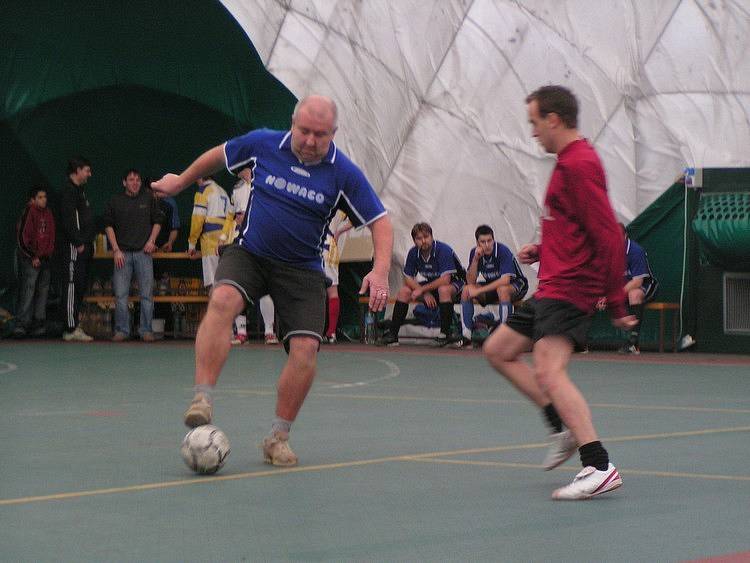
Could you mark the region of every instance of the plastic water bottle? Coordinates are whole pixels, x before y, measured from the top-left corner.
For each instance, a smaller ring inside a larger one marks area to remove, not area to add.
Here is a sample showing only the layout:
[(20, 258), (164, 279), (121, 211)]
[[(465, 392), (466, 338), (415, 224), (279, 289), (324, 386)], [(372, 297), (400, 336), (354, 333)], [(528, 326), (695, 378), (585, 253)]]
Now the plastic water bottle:
[(374, 344), (376, 339), (375, 328), (375, 316), (373, 312), (368, 307), (365, 314), (365, 332), (364, 337), (365, 343), (370, 344)]

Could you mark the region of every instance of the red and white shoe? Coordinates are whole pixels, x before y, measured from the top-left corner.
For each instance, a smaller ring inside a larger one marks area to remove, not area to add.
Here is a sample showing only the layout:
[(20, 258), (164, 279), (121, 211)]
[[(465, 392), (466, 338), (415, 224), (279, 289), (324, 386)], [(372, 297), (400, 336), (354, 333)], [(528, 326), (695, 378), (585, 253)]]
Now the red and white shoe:
[(265, 337), (265, 344), (270, 345), (274, 345), (279, 344), (279, 341), (274, 333), (266, 333), (264, 339)]
[(248, 338), (246, 334), (236, 334), (238, 335), (234, 335), (231, 341), (232, 346), (233, 345), (241, 345), (247, 342)]
[(610, 463), (605, 471), (600, 471), (591, 466), (584, 467), (576, 476), (571, 484), (553, 491), (552, 498), (556, 500), (579, 500), (588, 499), (611, 491), (620, 487), (623, 483), (618, 471), (613, 464)]

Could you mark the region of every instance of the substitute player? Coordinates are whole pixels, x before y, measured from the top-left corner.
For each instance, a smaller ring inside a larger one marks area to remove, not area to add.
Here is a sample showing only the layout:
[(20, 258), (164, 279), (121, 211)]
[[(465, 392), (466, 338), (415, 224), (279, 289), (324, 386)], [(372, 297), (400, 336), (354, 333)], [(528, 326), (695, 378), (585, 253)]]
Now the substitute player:
[(470, 339), (473, 328), (474, 306), (475, 302), (482, 305), (500, 303), (500, 322), (504, 323), (513, 311), (513, 301), (522, 300), (528, 290), (528, 282), (513, 254), (507, 246), (495, 240), (492, 228), (487, 225), (480, 225), (475, 232), (476, 247), (470, 251), (466, 275), (467, 283), (462, 290), (461, 297), (463, 323)]
[(437, 344), (443, 346), (450, 343), (462, 341), (462, 337), (451, 334), (451, 326), (453, 318), (453, 304), (456, 296), (460, 294), (465, 281), (465, 271), (459, 259), (451, 247), (445, 243), (434, 239), (431, 226), (426, 223), (418, 223), (410, 230), (414, 245), (407, 255), (403, 271), (405, 280), (397, 295), (393, 311), (390, 329), (383, 337), (382, 344), (388, 346), (398, 345), (398, 334), (407, 314), (409, 302), (422, 301), (430, 309), (438, 308), (440, 315), (440, 325), (442, 336), (438, 337)]
[(176, 194), (198, 178), (226, 166), (231, 173), (236, 171), (255, 158), (255, 185), (248, 205), (245, 225), (236, 244), (226, 247), (221, 257), (207, 312), (200, 325), (196, 342), (195, 396), (184, 417), (186, 425), (193, 427), (212, 421), (212, 392), (228, 354), (233, 320), (248, 303), (270, 293), (276, 306), (280, 335), (289, 357), (277, 383), (276, 416), (262, 445), (265, 462), (287, 467), (298, 463), (298, 459), (289, 446), (289, 433), (315, 377), (317, 353), (323, 336), (326, 290), (322, 262), (322, 244), (327, 225), (338, 209), (343, 209), (356, 226), (367, 225), (371, 229), (374, 247), (373, 270), (364, 277), (361, 292), (370, 291), (369, 307), (374, 311), (382, 310), (388, 299), (388, 274), (391, 261), (393, 237), (391, 224), (386, 211), (362, 172), (333, 142), (337, 127), (337, 107), (331, 98), (314, 95), (300, 101), (293, 112), (291, 131), (255, 130), (209, 150), (200, 156), (180, 175), (168, 174), (153, 184), (154, 190), (167, 195)]
[[(615, 326), (629, 329), (635, 325), (635, 318), (626, 314), (622, 284), (623, 240), (607, 196), (604, 171), (598, 156), (590, 144), (579, 136), (577, 128), (578, 102), (570, 91), (560, 86), (545, 86), (530, 94), (526, 100), (533, 135), (547, 152), (558, 156), (546, 191), (541, 229), (541, 243), (524, 245), (517, 256), (522, 263), (540, 262), (538, 290), (485, 342), (484, 350), (489, 362), (494, 367), (541, 409), (552, 430), (552, 446), (544, 463), (545, 469), (553, 469), (570, 457), (578, 447), (583, 467), (572, 483), (553, 492), (553, 499), (585, 499), (620, 487), (623, 481), (595, 432), (587, 402), (568, 376), (567, 367), (575, 345), (584, 346), (592, 315), (599, 297), (606, 294)], [(520, 359), (520, 354), (532, 347), (534, 370)]]

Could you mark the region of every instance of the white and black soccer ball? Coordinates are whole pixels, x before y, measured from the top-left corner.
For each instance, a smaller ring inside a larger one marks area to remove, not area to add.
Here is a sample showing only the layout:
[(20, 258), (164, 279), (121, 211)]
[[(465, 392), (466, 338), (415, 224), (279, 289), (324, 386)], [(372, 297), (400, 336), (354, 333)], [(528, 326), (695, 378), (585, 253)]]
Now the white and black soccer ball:
[(202, 474), (212, 474), (218, 471), (224, 464), (230, 452), (230, 443), (223, 431), (214, 425), (203, 425), (194, 428), (187, 433), (182, 442), (181, 449), (181, 455), (187, 466), (197, 473)]

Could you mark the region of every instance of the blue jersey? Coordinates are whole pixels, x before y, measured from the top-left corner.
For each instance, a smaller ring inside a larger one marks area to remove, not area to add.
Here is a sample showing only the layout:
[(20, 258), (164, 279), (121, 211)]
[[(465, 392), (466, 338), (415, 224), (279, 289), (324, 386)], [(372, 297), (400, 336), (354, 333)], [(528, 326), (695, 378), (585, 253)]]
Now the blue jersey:
[(636, 278), (654, 278), (650, 268), (645, 250), (638, 244), (630, 239), (626, 239), (626, 259), (627, 261), (625, 273), (625, 280), (629, 281)]
[(643, 278), (642, 288), (648, 299), (652, 298), (655, 294), (658, 287), (658, 283), (651, 270), (648, 260), (646, 251), (638, 244), (627, 237), (625, 242), (626, 260), (625, 279), (626, 283), (632, 279)]
[[(528, 282), (522, 270), (515, 257), (508, 247), (501, 243), (495, 241), (493, 251), (491, 255), (485, 255), (480, 258), (478, 264), (477, 273), (483, 277), (485, 283), (490, 283), (498, 279), (507, 274), (511, 276), (511, 285), (515, 286), (517, 298), (522, 298), (525, 294), (528, 288)], [(473, 262), (476, 251), (476, 247), (471, 249), (469, 257), (469, 265)]]
[(451, 274), (451, 279), (457, 279), (464, 280), (465, 276), (465, 272), (458, 258), (450, 246), (442, 242), (435, 240), (429, 255), (426, 261), (422, 256), (419, 248), (415, 247), (411, 248), (407, 256), (403, 272), (406, 275), (413, 278), (419, 283), (429, 283), (445, 274)]
[(287, 263), (300, 268), (323, 271), (322, 252), (328, 224), (340, 208), (356, 227), (369, 224), (386, 214), (385, 209), (361, 170), (331, 142), (327, 156), (319, 163), (310, 166), (300, 162), (291, 150), (291, 132), (260, 129), (227, 141), (224, 150), (228, 171), (235, 173), (250, 164), (254, 164), (254, 187), (249, 200), (238, 243), (253, 254)]

